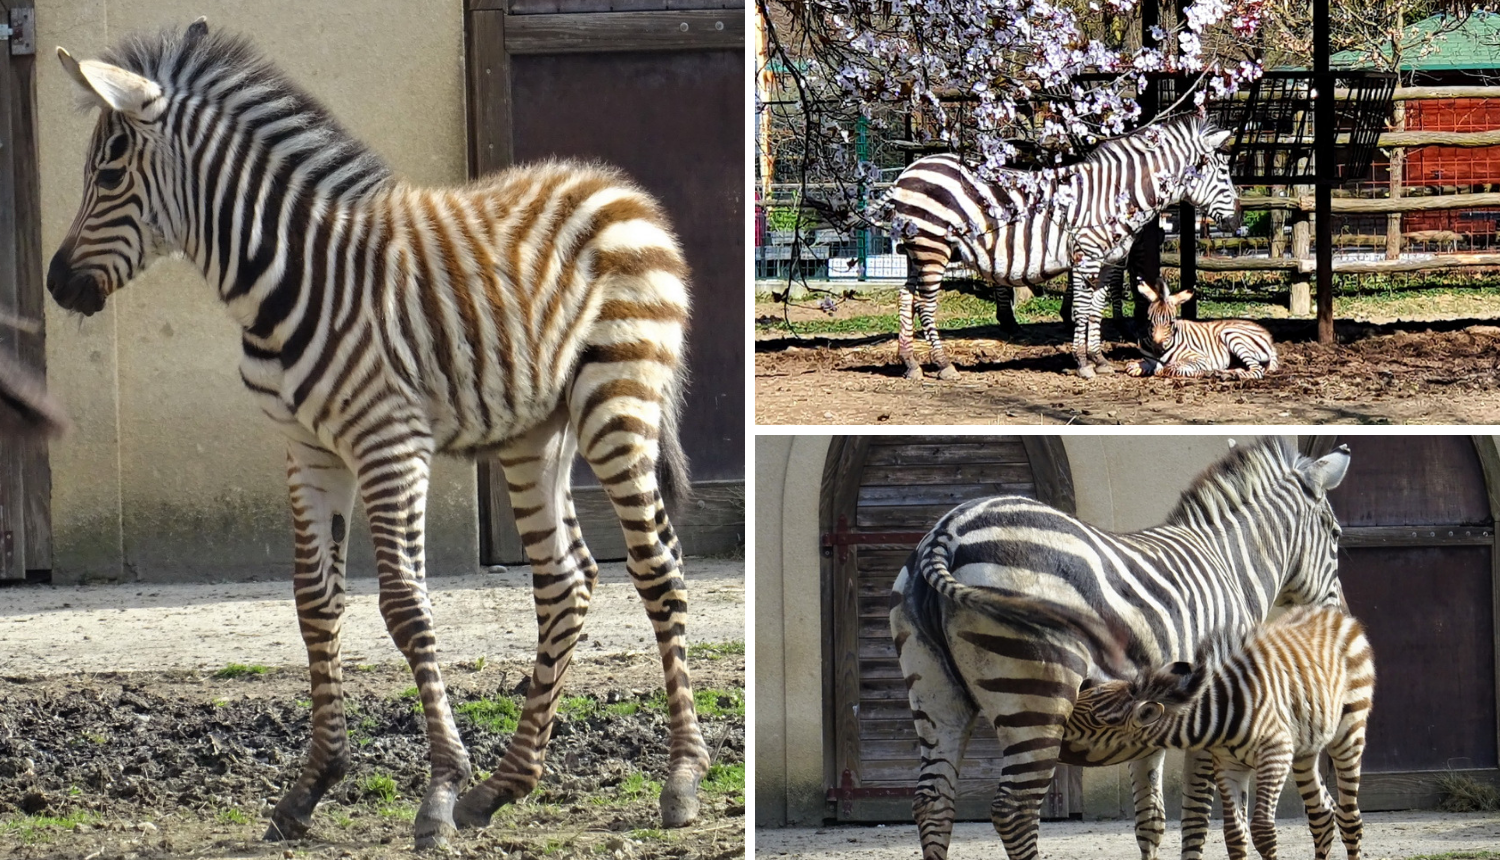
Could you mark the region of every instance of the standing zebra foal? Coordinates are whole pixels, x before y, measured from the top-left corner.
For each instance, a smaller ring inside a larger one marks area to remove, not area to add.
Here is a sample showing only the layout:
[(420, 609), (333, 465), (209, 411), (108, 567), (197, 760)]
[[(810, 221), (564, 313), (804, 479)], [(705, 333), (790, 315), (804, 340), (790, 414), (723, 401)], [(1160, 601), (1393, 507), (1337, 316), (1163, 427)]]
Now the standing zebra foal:
[[(1316, 460), (1301, 456), (1284, 437), (1268, 437), (1238, 447), (1195, 480), (1162, 525), (1130, 533), (1108, 533), (1029, 498), (1006, 496), (968, 501), (942, 517), (908, 559), (894, 582), (889, 621), (915, 724), (921, 759), (914, 806), (924, 860), (945, 860), (953, 826), (959, 763), (977, 717), (996, 732), (1003, 757), (991, 818), (1011, 860), (1036, 860), (1040, 808), (1058, 764), (1101, 765), (1131, 762), (1138, 840), (1143, 860), (1155, 860), (1166, 822), (1161, 780), (1164, 752), (1141, 744), (1087, 744), (1066, 740), (1063, 732), (1080, 683), (1097, 670), (1098, 637), (1061, 638), (1044, 628), (1048, 616), (1085, 617), (1081, 630), (1106, 630), (1117, 652), (1139, 670), (1192, 658), (1194, 645), (1210, 630), (1258, 627), (1274, 605), (1335, 604), (1341, 599), (1337, 571), (1339, 528), (1327, 494), (1341, 483), (1350, 461), (1347, 447)], [(1184, 778), (1183, 856), (1199, 858), (1208, 831), (1210, 759), (1190, 752)]]
[(1100, 326), (1110, 284), (1124, 267), (1137, 232), (1167, 208), (1185, 199), (1216, 220), (1232, 219), (1239, 206), (1225, 154), (1219, 151), (1232, 134), (1197, 116), (1188, 116), (1103, 143), (1077, 165), (1039, 171), (1006, 170), (1000, 182), (986, 182), (952, 154), (931, 155), (915, 161), (898, 176), (887, 199), (893, 235), (909, 260), (910, 273), (900, 298), (898, 348), (908, 378), (920, 378), (923, 372), (913, 353), (913, 311), (915, 307), (941, 379), (958, 376), (945, 352), (936, 325), (937, 302), (944, 271), (954, 253), (996, 287), (1036, 286), (1067, 271), (1074, 323), (1073, 349), (1080, 377), (1115, 371), (1102, 352)]
[[(1178, 318), (1178, 308), (1193, 297), (1191, 289), (1170, 294), (1164, 281), (1159, 281), (1155, 291), (1142, 280), (1137, 286), (1138, 292), (1149, 301), (1148, 312), (1151, 340), (1158, 352), (1158, 358), (1133, 360), (1127, 363), (1127, 373), (1132, 376), (1194, 377), (1213, 376), (1234, 379), (1259, 379), (1278, 370), (1279, 364), (1272, 337), (1265, 328), (1251, 321), (1234, 319), (1197, 322)], [(1237, 359), (1244, 367), (1231, 367)]]
[[(93, 315), (148, 264), (157, 246), (182, 255), (199, 268), (242, 329), (242, 381), (287, 440), (297, 611), (309, 658), (313, 703), (311, 747), (303, 773), (274, 809), (266, 839), (303, 836), (319, 798), (348, 771), (350, 756), (341, 691), (340, 635), (349, 521), (357, 495), (368, 513), (379, 576), (381, 613), (417, 681), (431, 752), (432, 780), (414, 821), (417, 847), (439, 846), (460, 826), (483, 826), (500, 805), (521, 798), (537, 784), (564, 680), (596, 580), (597, 567), (582, 539), (569, 488), (574, 453), (581, 453), (605, 488), (625, 533), (630, 573), (654, 627), (669, 699), (670, 763), (660, 802), (666, 825), (685, 825), (697, 816), (696, 790), (709, 765), (686, 668), (686, 607), (679, 546), (660, 492), (687, 489), (686, 463), (677, 435), (689, 301), (682, 253), (658, 203), (611, 168), (564, 161), (514, 167), (457, 189), (409, 186), (241, 37), (210, 32), (202, 19), (184, 30), (130, 38), (99, 60), (77, 61), (59, 48), (64, 68), (101, 109), (89, 148), (84, 196), (78, 215), (50, 265), (47, 287), (62, 307)], [(424, 519), (430, 463), (435, 454), (498, 457), (532, 569), (539, 634), (537, 656), (519, 728), (492, 776), (462, 794), (472, 771), (445, 692), (424, 576)]]
[[(1151, 747), (1203, 750), (1211, 753), (1224, 811), (1225, 838), (1230, 860), (1243, 860), (1248, 854), (1240, 800), (1251, 772), (1255, 778), (1255, 808), (1248, 831), (1258, 852), (1267, 860), (1276, 858), (1275, 812), (1279, 795), (1290, 772), (1302, 797), (1315, 843), (1315, 860), (1327, 860), (1336, 822), (1350, 860), (1360, 860), (1362, 828), (1358, 799), (1362, 756), (1375, 679), (1373, 654), (1359, 622), (1333, 607), (1297, 607), (1252, 633), (1209, 637), (1201, 643), (1193, 664), (1181, 662), (1141, 674), (1129, 681), (1085, 682), (1065, 728), (1065, 740), (1093, 745), (1143, 744)], [(1327, 750), (1337, 777), (1339, 801), (1335, 807), (1318, 771), (1318, 756)]]

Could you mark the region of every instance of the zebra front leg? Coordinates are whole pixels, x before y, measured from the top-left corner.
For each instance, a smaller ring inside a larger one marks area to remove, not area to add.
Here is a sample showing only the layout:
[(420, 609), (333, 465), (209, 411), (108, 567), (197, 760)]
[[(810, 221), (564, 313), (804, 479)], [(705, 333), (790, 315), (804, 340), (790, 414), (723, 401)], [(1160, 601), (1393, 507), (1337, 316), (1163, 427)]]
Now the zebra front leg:
[(430, 470), (431, 440), (418, 435), (398, 443), (372, 447), (362, 453), (359, 469), (360, 492), (373, 538), (380, 590), (379, 606), (388, 632), (410, 666), (419, 692), (430, 749), (431, 781), (415, 818), (414, 829), (415, 846), (420, 849), (443, 846), (454, 833), (453, 808), (457, 795), (471, 777), (470, 760), (458, 733), (437, 660), (435, 628), (425, 585), (424, 544), (425, 508)]
[(309, 832), (313, 810), (325, 792), (348, 772), (350, 757), (341, 689), (340, 630), (345, 601), (344, 568), (354, 495), (354, 476), (339, 458), (309, 438), (288, 442), (288, 478), (294, 530), (294, 592), (300, 630), (308, 653), (312, 703), (311, 739), (306, 763), (298, 780), (276, 805), (264, 838), (269, 841), (302, 838)]
[(1086, 379), (1095, 377), (1095, 370), (1089, 358), (1088, 339), (1088, 328), (1089, 308), (1092, 304), (1090, 277), (1097, 277), (1098, 269), (1087, 269), (1087, 262), (1081, 261), (1076, 263), (1069, 276), (1069, 294), (1072, 299), (1071, 305), (1073, 332), (1073, 351), (1079, 376)]
[(1090, 294), (1091, 301), (1088, 310), (1088, 322), (1087, 343), (1088, 359), (1098, 373), (1115, 373), (1115, 366), (1103, 355), (1102, 338), (1102, 322), (1104, 310), (1109, 299), (1110, 287), (1110, 279), (1114, 278), (1118, 268), (1111, 265), (1101, 270), (1096, 280), (1096, 285)]
[(1002, 329), (1008, 332), (1018, 332), (1020, 327), (1014, 309), (1016, 292), (1013, 288), (997, 285), (994, 290), (994, 297), (996, 313), (996, 320)]
[(597, 578), (598, 567), (582, 539), (570, 492), (571, 468), (578, 445), (561, 408), (550, 421), (509, 442), (499, 454), (517, 523), (531, 565), (538, 630), (537, 655), (523, 712), (505, 755), (488, 779), (466, 792), (455, 807), (454, 820), (459, 827), (486, 827), (496, 809), (531, 793), (542, 776), (545, 750), (550, 737), (565, 678)]
[(1318, 771), (1318, 754), (1296, 756), (1292, 764), (1292, 775), (1303, 803), (1315, 846), (1315, 860), (1326, 860), (1331, 849), (1335, 826), (1332, 800), (1325, 787)]
[(1216, 762), (1219, 766), (1215, 767), (1215, 776), (1223, 809), (1223, 825), (1225, 842), (1229, 860), (1246, 860), (1248, 853), (1247, 827), (1245, 818), (1246, 788), (1251, 774), (1236, 764), (1225, 762)]
[(955, 799), (960, 763), (969, 739), (977, 709), (959, 681), (950, 674), (940, 646), (931, 642), (916, 628), (902, 598), (910, 573), (904, 569), (895, 583), (890, 614), (890, 625), (917, 732), (921, 762), (913, 804), (913, 814), (918, 828), (923, 860), (945, 860), (955, 820)]
[(1162, 769), (1165, 758), (1165, 749), (1151, 753), (1148, 757), (1128, 763), (1132, 781), (1132, 793), (1135, 815), (1135, 832), (1142, 860), (1156, 860), (1161, 840), (1165, 834), (1166, 822), (1164, 796), (1162, 788)]
[(663, 669), (670, 737), (668, 771), (659, 802), (665, 826), (682, 827), (698, 818), (697, 787), (709, 769), (710, 756), (699, 726), (686, 658), (687, 593), (682, 571), (680, 546), (665, 509), (657, 480), (657, 456), (663, 424), (660, 412), (668, 382), (655, 380), (655, 400), (648, 395), (649, 388), (635, 377), (636, 362), (585, 364), (569, 396), (572, 423), (582, 443), (582, 454), (607, 493), (624, 532), (627, 554), (627, 569), (652, 625)]
[[(1199, 860), (1209, 831), (1215, 785), (1215, 763), (1213, 757), (1205, 751), (1186, 751), (1183, 770), (1182, 827), (1182, 846), (1181, 855), (1184, 860)], [(1241, 850), (1242, 855), (1247, 851), (1242, 841)]]

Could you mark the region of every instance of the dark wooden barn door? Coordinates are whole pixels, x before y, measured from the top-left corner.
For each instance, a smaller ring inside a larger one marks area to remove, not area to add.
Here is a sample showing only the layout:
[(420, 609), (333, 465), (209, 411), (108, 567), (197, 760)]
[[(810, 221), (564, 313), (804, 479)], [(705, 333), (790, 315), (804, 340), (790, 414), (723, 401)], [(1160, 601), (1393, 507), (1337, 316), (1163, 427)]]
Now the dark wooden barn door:
[[(1350, 610), (1365, 623), (1376, 656), (1377, 682), (1364, 765), (1361, 806), (1370, 811), (1436, 805), (1436, 778), (1447, 771), (1466, 771), (1489, 782), (1499, 776), (1497, 754), (1495, 531), (1492, 500), (1485, 473), (1496, 464), (1492, 441), (1464, 436), (1381, 436), (1339, 437), (1352, 451), (1351, 467), (1345, 480), (1329, 497), (1344, 529), (1339, 570)], [(1330, 448), (1334, 440), (1322, 436), (1318, 449)]]
[[(912, 794), (919, 762), (915, 732), (888, 625), (889, 594), (895, 578), (910, 551), (938, 518), (962, 501), (1003, 493), (1035, 497), (1070, 512), (1075, 508), (1070, 472), (1060, 438), (1033, 436), (882, 436), (838, 438), (832, 445), (825, 470), (822, 503), (825, 605), (829, 607), (826, 665), (829, 745), (833, 751), (826, 776), (829, 799), (839, 820), (910, 820)], [(958, 812), (963, 819), (989, 819), (989, 805), (999, 774), (1000, 752), (994, 734), (978, 725), (962, 765)], [(1081, 776), (1077, 768), (1062, 767), (1043, 811), (1046, 818), (1065, 818), (1082, 813)]]
[[(509, 164), (560, 155), (598, 159), (618, 165), (664, 203), (685, 248), (692, 275), (693, 314), (689, 336), (690, 387), (683, 420), (683, 443), (692, 464), (697, 501), (690, 509), (673, 512), (674, 524), (688, 554), (711, 553), (733, 548), (744, 539), (744, 352), (745, 24), (743, 0), (470, 0), (468, 22), (471, 117), (471, 170), (478, 175)], [(482, 554), (487, 564), (524, 561), (499, 468), (481, 467)], [(575, 469), (576, 502), (591, 549), (600, 560), (624, 557), (623, 537), (604, 495), (585, 468)]]
[[(0, 16), (0, 98), (0, 311), (41, 322), (44, 315), (39, 181), (37, 151), (35, 60), (35, 12), (33, 0), (11, 0)], [(0, 582), (42, 577), (52, 568), (50, 505), (51, 478), (46, 441), (18, 441), (0, 437)], [(45, 332), (25, 333), (0, 324), (0, 352), (6, 360), (45, 376)]]

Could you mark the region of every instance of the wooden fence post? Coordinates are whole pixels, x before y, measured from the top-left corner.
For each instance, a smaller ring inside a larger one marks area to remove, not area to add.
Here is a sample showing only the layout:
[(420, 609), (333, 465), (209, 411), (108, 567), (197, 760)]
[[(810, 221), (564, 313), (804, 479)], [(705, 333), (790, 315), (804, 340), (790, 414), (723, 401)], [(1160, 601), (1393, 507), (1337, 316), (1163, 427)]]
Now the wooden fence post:
[[(1311, 234), (1311, 214), (1300, 208), (1293, 213), (1292, 257), (1299, 262), (1308, 260), (1310, 256)], [(1295, 316), (1304, 316), (1311, 313), (1311, 285), (1305, 271), (1299, 269), (1293, 274), (1290, 289), (1289, 311)], [(1307, 192), (1306, 186), (1293, 186), (1292, 191), (1293, 196), (1299, 197)]]

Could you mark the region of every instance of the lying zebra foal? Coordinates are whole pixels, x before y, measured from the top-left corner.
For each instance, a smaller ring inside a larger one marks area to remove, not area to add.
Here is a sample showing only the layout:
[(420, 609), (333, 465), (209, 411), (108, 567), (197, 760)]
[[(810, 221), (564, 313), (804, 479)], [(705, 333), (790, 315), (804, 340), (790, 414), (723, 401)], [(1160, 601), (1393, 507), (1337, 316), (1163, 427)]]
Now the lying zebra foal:
[[(1279, 364), (1271, 335), (1264, 327), (1246, 320), (1217, 320), (1202, 322), (1178, 319), (1178, 308), (1193, 297), (1191, 289), (1169, 295), (1165, 282), (1159, 281), (1156, 291), (1143, 281), (1137, 284), (1137, 291), (1150, 302), (1147, 313), (1151, 340), (1160, 357), (1134, 360), (1127, 363), (1126, 372), (1132, 376), (1194, 377), (1209, 376), (1237, 379), (1258, 379), (1278, 369)], [(1244, 366), (1239, 368), (1230, 367), (1237, 360)]]
[[(1328, 858), (1336, 821), (1350, 860), (1360, 860), (1362, 825), (1357, 799), (1365, 737), (1375, 678), (1373, 655), (1360, 622), (1331, 607), (1297, 607), (1248, 635), (1212, 637), (1199, 645), (1196, 667), (1178, 662), (1128, 681), (1085, 682), (1065, 729), (1064, 741), (1094, 745), (1145, 744), (1152, 747), (1208, 751), (1211, 755), (1224, 811), (1225, 838), (1230, 860), (1241, 860), (1248, 855), (1240, 801), (1252, 771), (1255, 777), (1255, 807), (1249, 830), (1257, 851), (1268, 860), (1276, 857), (1275, 810), (1289, 770), (1294, 776), (1306, 809), (1318, 860)], [(1335, 808), (1317, 770), (1318, 756), (1328, 751), (1337, 777), (1339, 803)]]

